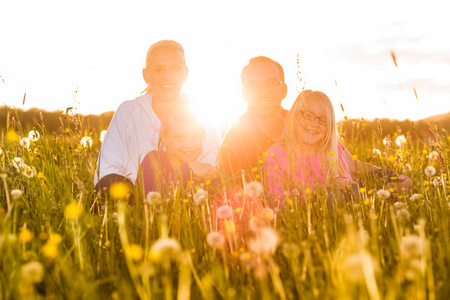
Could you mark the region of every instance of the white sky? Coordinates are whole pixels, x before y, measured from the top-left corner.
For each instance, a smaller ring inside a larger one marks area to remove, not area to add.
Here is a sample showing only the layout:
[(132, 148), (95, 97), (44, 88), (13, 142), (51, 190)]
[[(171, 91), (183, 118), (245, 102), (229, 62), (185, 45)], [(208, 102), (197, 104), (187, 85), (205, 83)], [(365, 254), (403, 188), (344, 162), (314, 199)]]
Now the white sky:
[[(63, 110), (74, 105), (81, 114), (94, 114), (115, 110), (122, 101), (135, 98), (145, 87), (141, 74), (148, 46), (161, 39), (173, 39), (184, 45), (189, 71), (189, 77), (183, 89), (205, 118), (222, 124), (236, 118), (245, 111), (246, 105), (240, 94), (240, 71), (248, 60), (254, 56), (265, 55), (281, 63), (285, 70), (289, 92), (282, 105), (289, 110), (301, 85), (297, 75), (297, 57), (306, 88), (323, 91), (332, 99), (338, 118), (390, 118), (415, 120), (450, 111), (450, 23), (446, 1), (310, 1), (231, 1), (90, 1), (0, 1), (0, 80), (0, 104), (26, 109), (36, 107), (51, 110)], [(394, 65), (390, 53), (391, 49), (396, 54), (398, 67)], [(22, 106), (23, 94), (27, 92), (26, 103)], [(339, 108), (342, 102), (345, 112)], [(413, 88), (418, 92), (417, 100)]]

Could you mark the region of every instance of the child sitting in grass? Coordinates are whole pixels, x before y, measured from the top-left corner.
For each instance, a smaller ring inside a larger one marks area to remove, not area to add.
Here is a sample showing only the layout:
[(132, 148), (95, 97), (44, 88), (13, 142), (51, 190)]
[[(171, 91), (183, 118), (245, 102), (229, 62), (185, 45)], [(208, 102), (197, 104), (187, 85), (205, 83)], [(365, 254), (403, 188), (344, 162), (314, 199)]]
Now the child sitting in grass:
[(190, 110), (186, 102), (180, 101), (169, 107), (161, 119), (161, 124), (160, 141), (158, 147), (158, 151), (151, 151), (145, 156), (140, 165), (140, 170), (137, 181), (142, 187), (145, 195), (152, 191), (167, 192), (172, 182), (175, 184), (179, 183), (183, 184), (192, 179), (201, 177), (212, 178), (216, 176), (217, 171), (215, 167), (210, 164), (199, 162), (199, 156), (202, 152), (203, 143), (205, 136), (205, 127), (198, 121)]
[[(355, 160), (350, 152), (338, 142), (334, 110), (331, 102), (327, 95), (319, 91), (305, 90), (297, 98), (288, 114), (285, 130), (280, 142), (268, 150), (269, 155), (265, 158), (266, 170), (266, 187), (270, 195), (281, 200), (285, 192), (290, 193), (295, 189), (305, 192), (308, 188), (312, 191), (318, 185), (336, 186), (342, 189), (348, 189), (357, 184), (355, 180), (370, 172), (372, 177), (384, 177), (390, 182), (393, 175), (389, 172), (384, 172), (379, 168), (373, 165)], [(401, 174), (397, 179), (396, 185), (391, 183), (394, 188), (408, 188), (411, 184), (411, 179)]]

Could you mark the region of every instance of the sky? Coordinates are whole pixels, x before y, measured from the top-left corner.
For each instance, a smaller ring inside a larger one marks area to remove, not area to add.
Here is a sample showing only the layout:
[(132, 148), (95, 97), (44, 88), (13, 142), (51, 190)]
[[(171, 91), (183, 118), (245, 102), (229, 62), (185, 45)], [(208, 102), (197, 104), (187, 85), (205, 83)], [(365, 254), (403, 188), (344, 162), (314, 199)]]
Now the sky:
[[(301, 88), (320, 90), (326, 93), (333, 102), (337, 119), (350, 118), (384, 118), (417, 120), (431, 116), (450, 112), (450, 19), (447, 15), (446, 1), (333, 1), (267, 1), (263, 0), (193, 1), (17, 1), (0, 1), (0, 104), (25, 109), (35, 107), (53, 111), (74, 107), (74, 111), (84, 114), (97, 114), (116, 110), (120, 103), (138, 97), (145, 87), (142, 75), (146, 53), (150, 45), (162, 39), (174, 39), (183, 45), (189, 70), (189, 76), (182, 91), (206, 122), (222, 125), (233, 121), (247, 109), (241, 95), (240, 72), (251, 57), (265, 55), (279, 62), (285, 70), (288, 93), (282, 105), (289, 110)], [(397, 67), (392, 58), (391, 51), (395, 54)]]

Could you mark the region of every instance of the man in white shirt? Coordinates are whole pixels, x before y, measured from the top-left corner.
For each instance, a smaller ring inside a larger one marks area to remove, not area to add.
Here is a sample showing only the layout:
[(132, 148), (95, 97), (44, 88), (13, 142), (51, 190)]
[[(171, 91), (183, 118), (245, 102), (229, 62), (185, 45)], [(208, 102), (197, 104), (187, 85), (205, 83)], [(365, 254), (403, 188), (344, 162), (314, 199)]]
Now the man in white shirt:
[[(175, 101), (179, 101), (181, 88), (188, 75), (188, 69), (185, 62), (184, 50), (180, 44), (174, 41), (162, 40), (152, 45), (147, 53), (146, 66), (143, 70), (143, 77), (147, 84), (146, 93), (136, 99), (123, 102), (117, 110), (110, 124), (102, 146), (94, 179), (95, 190), (100, 191), (106, 189), (115, 182), (123, 182), (132, 187), (135, 183), (141, 161), (148, 152), (158, 149), (159, 136), (161, 123), (160, 118), (169, 104)], [(189, 162), (189, 166), (195, 176), (212, 176), (216, 171), (220, 135), (211, 129), (207, 129), (202, 152), (197, 158), (195, 162)]]

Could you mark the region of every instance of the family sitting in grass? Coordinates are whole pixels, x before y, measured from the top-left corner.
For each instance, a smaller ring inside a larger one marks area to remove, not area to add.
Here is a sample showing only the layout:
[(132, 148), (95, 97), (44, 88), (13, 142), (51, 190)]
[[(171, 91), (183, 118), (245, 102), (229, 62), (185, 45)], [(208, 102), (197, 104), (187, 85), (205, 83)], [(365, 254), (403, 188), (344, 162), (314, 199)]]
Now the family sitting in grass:
[(101, 149), (94, 181), (96, 191), (107, 194), (111, 185), (117, 182), (125, 183), (132, 190), (137, 189), (144, 196), (152, 191), (167, 192), (167, 187), (189, 181), (214, 179), (218, 182), (226, 180), (240, 186), (254, 179), (255, 168), (263, 173), (262, 179), (268, 198), (281, 200), (295, 192), (314, 191), (316, 187), (323, 186), (351, 193), (360, 178), (374, 177), (395, 190), (408, 192), (411, 182), (410, 178), (355, 159), (349, 151), (338, 140), (334, 110), (331, 101), (323, 92), (307, 90), (300, 93), (290, 111), (283, 110), (281, 104), (287, 93), (283, 69), (280, 64), (267, 57), (261, 56), (252, 58), (242, 71), (241, 78), (243, 99), (248, 103), (248, 110), (226, 134), (221, 144), (219, 133), (199, 123), (184, 101), (180, 99), (180, 92), (188, 73), (182, 46), (175, 41), (163, 40), (152, 45), (148, 51), (143, 76), (147, 86), (145, 94), (133, 100), (126, 101), (119, 106), (110, 124)]

